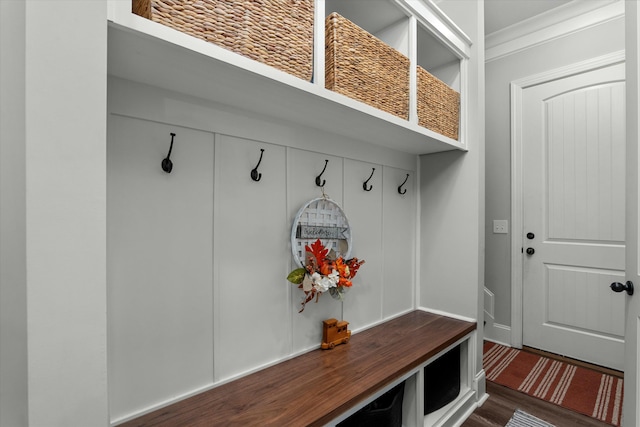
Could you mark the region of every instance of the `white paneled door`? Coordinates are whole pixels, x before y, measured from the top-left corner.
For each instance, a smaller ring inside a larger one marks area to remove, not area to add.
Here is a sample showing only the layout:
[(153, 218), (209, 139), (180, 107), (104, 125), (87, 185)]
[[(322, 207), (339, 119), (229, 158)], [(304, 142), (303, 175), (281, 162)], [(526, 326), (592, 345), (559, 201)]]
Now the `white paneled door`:
[(625, 299), (623, 295), (612, 292), (609, 286), (613, 282), (625, 282), (625, 105), (624, 64), (620, 63), (526, 88), (522, 96), (523, 210), (523, 345), (618, 369), (623, 369)]
[[(640, 187), (639, 174), (640, 154), (639, 150), (640, 130), (640, 8), (637, 2), (626, 2), (625, 7), (626, 49), (626, 73), (627, 81), (626, 118), (627, 141), (626, 164), (627, 177), (626, 184), (626, 235), (627, 239), (626, 264), (626, 280), (631, 282), (638, 286), (640, 282), (640, 253), (639, 249), (640, 231)], [(626, 295), (625, 367), (623, 413), (623, 427), (640, 425), (639, 377), (640, 373), (640, 299), (637, 290), (632, 296)]]

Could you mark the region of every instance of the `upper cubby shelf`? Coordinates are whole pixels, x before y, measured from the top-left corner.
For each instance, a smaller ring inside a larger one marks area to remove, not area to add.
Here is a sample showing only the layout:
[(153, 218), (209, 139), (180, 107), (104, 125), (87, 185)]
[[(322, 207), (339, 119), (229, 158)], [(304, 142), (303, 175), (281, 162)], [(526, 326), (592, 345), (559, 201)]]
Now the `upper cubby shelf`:
[[(130, 0), (110, 0), (109, 5), (108, 72), (113, 76), (150, 85), (275, 118), (289, 121), (412, 154), (425, 154), (442, 151), (467, 149), (465, 133), (466, 89), (465, 61), (469, 58), (470, 40), (428, 0), (315, 0), (315, 14), (313, 80), (307, 81), (270, 66), (132, 13)], [(324, 20), (331, 12), (337, 12), (409, 58), (410, 64), (410, 101), (408, 117), (402, 118), (336, 92), (325, 88)], [(416, 85), (416, 69), (418, 64), (460, 93), (460, 134), (457, 140), (418, 125)]]

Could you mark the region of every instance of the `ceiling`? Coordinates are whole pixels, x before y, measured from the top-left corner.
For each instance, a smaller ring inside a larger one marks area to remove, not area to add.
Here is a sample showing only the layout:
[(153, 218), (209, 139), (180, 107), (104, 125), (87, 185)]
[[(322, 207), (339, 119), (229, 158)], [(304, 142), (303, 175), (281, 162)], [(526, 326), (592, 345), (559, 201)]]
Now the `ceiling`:
[(485, 8), (485, 34), (490, 34), (550, 10), (565, 5), (573, 0), (485, 0), (484, 6)]

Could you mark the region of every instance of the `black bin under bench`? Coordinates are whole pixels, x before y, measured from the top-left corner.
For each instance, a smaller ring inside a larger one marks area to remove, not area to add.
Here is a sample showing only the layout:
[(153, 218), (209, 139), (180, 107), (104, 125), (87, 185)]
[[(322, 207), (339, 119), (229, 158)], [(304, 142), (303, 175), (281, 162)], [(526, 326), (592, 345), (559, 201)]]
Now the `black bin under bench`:
[(461, 365), (460, 352), (460, 344), (428, 365), (424, 369), (424, 415), (429, 414), (445, 406), (457, 398), (460, 392)]
[(404, 391), (404, 382), (402, 382), (373, 401), (337, 425), (337, 427), (402, 427), (402, 411)]

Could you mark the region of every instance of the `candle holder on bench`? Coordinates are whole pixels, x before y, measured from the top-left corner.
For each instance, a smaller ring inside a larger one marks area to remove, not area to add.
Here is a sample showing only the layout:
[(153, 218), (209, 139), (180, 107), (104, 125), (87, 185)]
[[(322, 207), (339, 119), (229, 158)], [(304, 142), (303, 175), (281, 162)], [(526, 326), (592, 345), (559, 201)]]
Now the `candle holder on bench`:
[(323, 340), (321, 346), (322, 349), (333, 349), (336, 345), (348, 343), (351, 335), (351, 331), (347, 329), (349, 323), (345, 321), (339, 321), (333, 318), (323, 321)]

